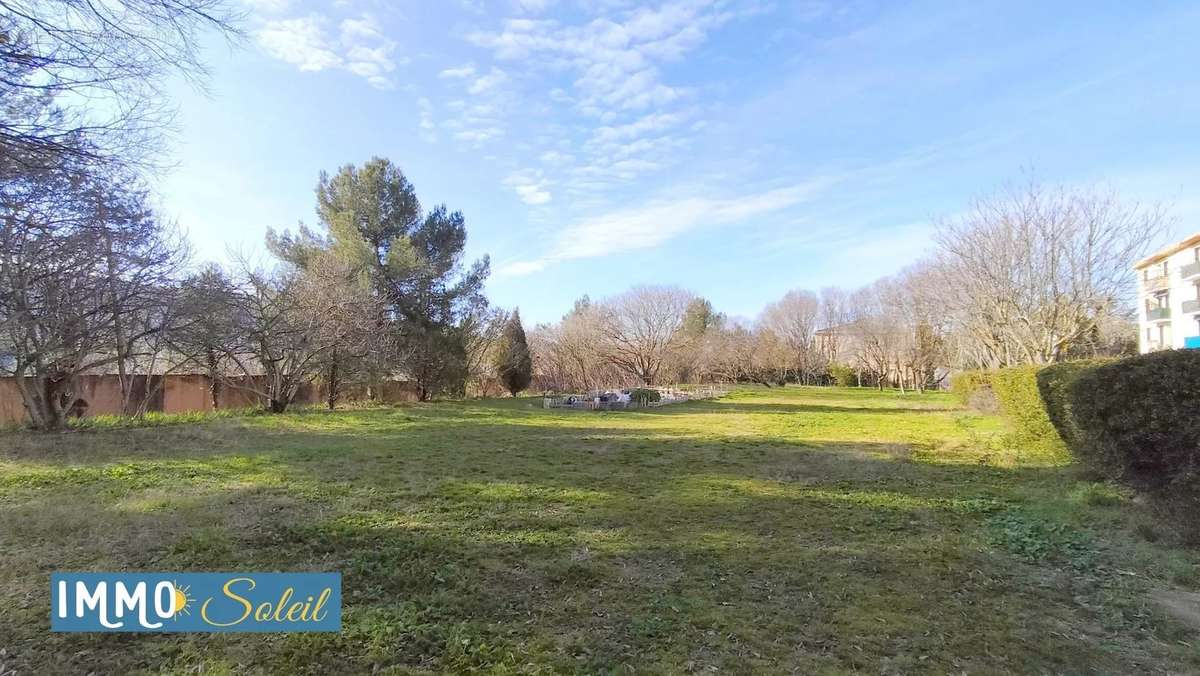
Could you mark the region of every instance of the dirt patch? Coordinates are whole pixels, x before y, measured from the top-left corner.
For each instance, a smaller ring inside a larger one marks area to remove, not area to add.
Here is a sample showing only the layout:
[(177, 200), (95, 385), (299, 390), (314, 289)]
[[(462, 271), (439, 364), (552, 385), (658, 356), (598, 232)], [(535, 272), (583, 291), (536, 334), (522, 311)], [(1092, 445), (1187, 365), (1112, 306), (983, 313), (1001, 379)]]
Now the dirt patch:
[(1194, 630), (1200, 631), (1200, 593), (1189, 592), (1169, 589), (1157, 589), (1150, 592), (1150, 597), (1165, 613)]

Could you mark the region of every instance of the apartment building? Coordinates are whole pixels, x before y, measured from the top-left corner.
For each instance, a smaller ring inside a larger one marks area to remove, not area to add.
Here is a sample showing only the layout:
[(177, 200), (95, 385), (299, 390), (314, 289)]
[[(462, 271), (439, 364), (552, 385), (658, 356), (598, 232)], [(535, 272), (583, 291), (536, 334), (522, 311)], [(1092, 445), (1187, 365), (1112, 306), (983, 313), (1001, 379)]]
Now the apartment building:
[(1174, 348), (1200, 348), (1200, 232), (1139, 261), (1135, 266), (1139, 285), (1139, 345), (1141, 353)]

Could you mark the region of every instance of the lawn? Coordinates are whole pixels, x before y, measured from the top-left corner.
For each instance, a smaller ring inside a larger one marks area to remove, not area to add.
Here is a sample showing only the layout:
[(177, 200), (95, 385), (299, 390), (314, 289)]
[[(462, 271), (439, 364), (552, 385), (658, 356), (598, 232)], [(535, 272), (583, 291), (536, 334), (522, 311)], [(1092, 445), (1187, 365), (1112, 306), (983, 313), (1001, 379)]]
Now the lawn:
[[(230, 418), (138, 429), (92, 429), (54, 437), (11, 432), (0, 435), (0, 673), (331, 673), (518, 672), (1081, 673), (1189, 672), (1200, 669), (1195, 630), (1151, 601), (1200, 588), (1196, 553), (1173, 546), (1143, 505), (1118, 489), (1090, 482), (1055, 449), (1024, 448), (997, 419), (956, 409), (947, 396), (841, 389), (775, 388), (741, 390), (724, 399), (635, 412), (545, 411), (535, 399), (409, 405), (387, 409)], [(310, 570), (343, 572), (344, 628), (341, 634), (75, 635), (49, 633), (49, 572), (56, 570)]]

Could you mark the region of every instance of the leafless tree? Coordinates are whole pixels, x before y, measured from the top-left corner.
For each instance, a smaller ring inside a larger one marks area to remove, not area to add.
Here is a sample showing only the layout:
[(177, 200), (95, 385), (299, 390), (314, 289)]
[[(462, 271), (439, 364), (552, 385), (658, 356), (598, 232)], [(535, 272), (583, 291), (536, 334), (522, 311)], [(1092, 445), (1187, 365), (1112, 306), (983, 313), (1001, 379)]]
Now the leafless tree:
[(600, 311), (600, 322), (603, 335), (601, 350), (605, 360), (646, 385), (655, 383), (670, 352), (677, 344), (676, 339), (689, 303), (694, 295), (675, 287), (636, 287), (631, 290), (604, 303)]
[(0, 182), (0, 327), (10, 360), (5, 370), (15, 377), (32, 424), (40, 429), (56, 429), (63, 426), (79, 374), (115, 368), (120, 378), (124, 411), (135, 412), (135, 377), (145, 374), (144, 366), (158, 354), (159, 337), (174, 314), (169, 299), (178, 267), (187, 255), (181, 239), (145, 208), (144, 194), (118, 183), (116, 177), (56, 168), (30, 170), (22, 180)]
[(544, 389), (581, 392), (622, 383), (626, 378), (605, 360), (601, 350), (604, 337), (602, 309), (585, 296), (577, 301), (571, 311), (557, 324), (537, 326), (528, 336), (534, 361), (535, 383)]
[(1050, 188), (1033, 181), (978, 201), (966, 216), (939, 224), (936, 264), (944, 307), (953, 312), (965, 357), (983, 366), (1055, 362), (1095, 331), (1105, 317), (1118, 313), (1131, 299), (1133, 279), (1128, 269), (1163, 234), (1167, 219), (1162, 207), (1122, 203), (1114, 193), (1088, 188)]
[(850, 319), (850, 310), (848, 306), (847, 295), (843, 289), (836, 287), (826, 287), (820, 291), (820, 320), (822, 333), (818, 340), (819, 347), (826, 361), (832, 363), (840, 363), (844, 362), (842, 334)]
[(317, 367), (325, 387), (327, 408), (333, 410), (340, 400), (347, 384), (369, 382), (372, 373), (396, 355), (392, 333), (383, 330), (386, 309), (381, 299), (373, 294), (366, 276), (344, 258), (321, 253), (313, 256), (307, 267), (295, 272), (298, 300), (296, 311), (302, 315), (323, 313), (322, 320), (311, 327), (317, 333), (316, 344), (327, 346), (319, 355)]
[(816, 343), (816, 332), (821, 321), (821, 306), (816, 294), (809, 291), (793, 290), (784, 295), (782, 299), (768, 305), (763, 311), (759, 320), (760, 327), (778, 337), (785, 347), (786, 357), (782, 364), (786, 370), (785, 377), (789, 375), (804, 384), (809, 384), (822, 369), (824, 361)]
[(202, 83), (206, 71), (198, 54), (201, 34), (214, 31), (232, 38), (239, 35), (234, 25), (238, 17), (228, 0), (108, 0), (100, 3), (81, 0), (0, 0), (0, 102), (0, 155), (18, 156), (45, 167), (67, 154), (76, 161), (134, 163), (154, 160), (148, 155), (159, 133), (170, 125), (172, 114), (164, 88), (172, 75), (181, 75), (195, 83)]
[(180, 319), (172, 329), (164, 334), (171, 350), (183, 364), (198, 364), (207, 375), (209, 383), (209, 396), (211, 407), (215, 410), (221, 406), (221, 395), (225, 380), (224, 375), (233, 366), (226, 354), (236, 351), (237, 338), (235, 330), (234, 313), (236, 287), (225, 271), (215, 265), (210, 265), (187, 278), (180, 285), (176, 298), (176, 305)]
[(229, 302), (231, 332), (219, 347), (223, 358), (231, 367), (218, 373), (227, 386), (253, 394), (263, 401), (265, 409), (274, 413), (284, 412), (290, 405), (302, 386), (313, 383), (321, 376), (331, 354), (344, 336), (336, 327), (339, 321), (338, 305), (342, 300), (314, 294), (313, 279), (306, 280), (298, 271), (285, 269), (261, 270), (243, 260)]

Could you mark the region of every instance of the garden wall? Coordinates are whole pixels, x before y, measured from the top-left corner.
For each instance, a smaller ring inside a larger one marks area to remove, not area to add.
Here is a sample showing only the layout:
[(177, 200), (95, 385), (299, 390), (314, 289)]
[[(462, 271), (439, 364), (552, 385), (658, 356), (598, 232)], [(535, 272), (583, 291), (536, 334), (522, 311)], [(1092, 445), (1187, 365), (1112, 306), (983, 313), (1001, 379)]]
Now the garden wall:
[[(168, 413), (180, 413), (212, 410), (208, 376), (200, 374), (173, 374), (164, 376), (139, 376), (135, 382), (135, 390), (142, 395), (135, 398), (139, 403), (144, 400), (147, 392), (153, 391), (147, 410)], [(79, 376), (75, 397), (87, 402), (86, 416), (105, 415), (117, 415), (121, 413), (121, 392), (119, 377), (113, 374)], [(19, 389), (13, 377), (2, 377), (0, 381), (0, 425), (18, 424), (27, 419)], [(417, 389), (410, 383), (390, 380), (372, 394), (383, 404), (417, 400)], [(225, 384), (221, 389), (218, 399), (218, 408), (223, 409), (254, 407), (260, 405), (258, 397), (252, 392)], [(300, 405), (325, 403), (326, 389), (317, 383), (301, 386), (293, 403)], [(365, 390), (345, 392), (344, 401), (365, 398)], [(160, 379), (165, 379), (161, 387), (156, 387)]]

